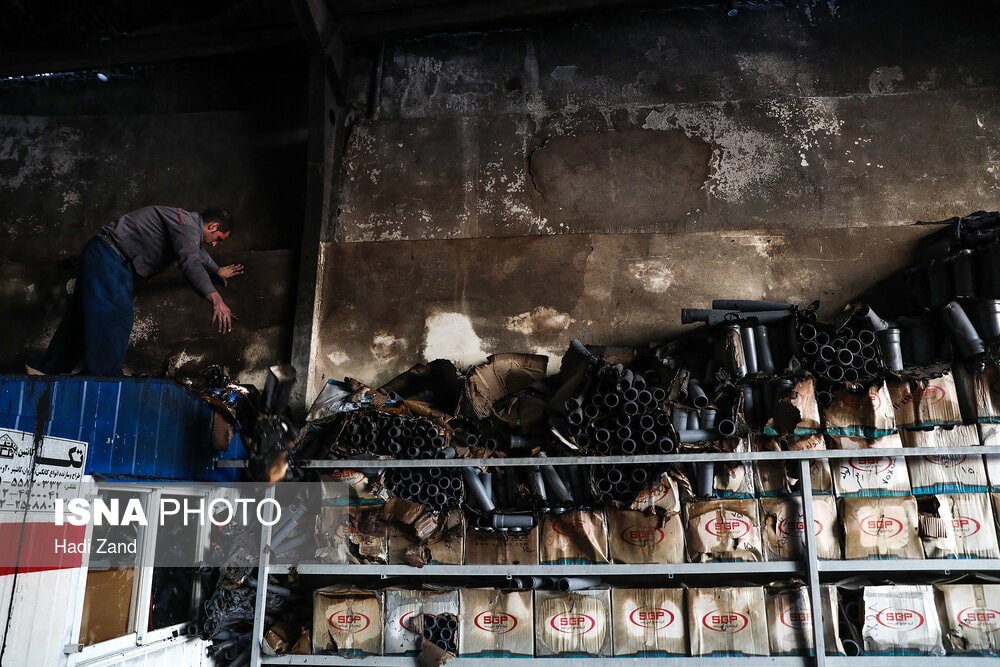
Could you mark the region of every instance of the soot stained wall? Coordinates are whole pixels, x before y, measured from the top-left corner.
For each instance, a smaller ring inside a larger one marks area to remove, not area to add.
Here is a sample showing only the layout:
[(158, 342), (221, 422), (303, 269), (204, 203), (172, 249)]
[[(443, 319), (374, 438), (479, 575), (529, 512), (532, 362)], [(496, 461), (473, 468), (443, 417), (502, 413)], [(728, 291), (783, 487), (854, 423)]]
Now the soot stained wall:
[[(527, 25), (514, 29), (398, 40), (373, 50), (368, 71), (382, 75), (352, 98), (373, 101), (351, 129), (332, 234), (325, 246), (310, 386), (346, 375), (377, 383), (424, 359), (443, 356), (474, 364), (493, 351), (536, 350), (558, 358), (572, 336), (597, 345), (636, 342), (679, 331), (679, 308), (704, 305), (713, 297), (823, 299), (828, 315), (875, 280), (897, 268), (921, 231), (909, 225), (996, 207), (1000, 153), (1000, 46), (989, 28), (1000, 10), (991, 2), (975, 2), (958, 11), (936, 2), (753, 3), (731, 18), (717, 7), (642, 11)], [(560, 335), (522, 327), (539, 313)], [(455, 353), (438, 344), (443, 330), (455, 341)]]
[(71, 292), (76, 257), (85, 241), (104, 224), (130, 210), (150, 204), (173, 205), (197, 211), (210, 206), (230, 208), (238, 224), (233, 237), (211, 252), (220, 264), (241, 262), (247, 273), (220, 290), (237, 318), (232, 335), (221, 336), (210, 327), (211, 306), (188, 288), (175, 269), (137, 286), (136, 321), (127, 364), (133, 374), (161, 375), (182, 365), (182, 372), (224, 363), (240, 381), (261, 383), (267, 366), (290, 360), (295, 287), (304, 211), (306, 61), (304, 55), (291, 52), (267, 58), (251, 55), (114, 70), (105, 85), (84, 74), (0, 83), (0, 237), (0, 274), (4, 283), (0, 301), (5, 317), (19, 325), (0, 330), (0, 372), (23, 372), (23, 364), (37, 365)]

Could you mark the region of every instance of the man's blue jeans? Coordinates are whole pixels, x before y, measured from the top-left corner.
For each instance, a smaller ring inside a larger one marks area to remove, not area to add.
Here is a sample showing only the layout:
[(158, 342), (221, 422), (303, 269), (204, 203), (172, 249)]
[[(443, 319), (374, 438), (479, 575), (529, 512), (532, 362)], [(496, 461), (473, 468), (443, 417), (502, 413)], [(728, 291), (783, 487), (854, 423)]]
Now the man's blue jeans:
[(51, 340), (40, 369), (47, 374), (69, 373), (82, 358), (84, 371), (87, 375), (108, 376), (121, 376), (134, 318), (133, 290), (134, 284), (132, 269), (103, 238), (94, 236), (84, 247), (79, 259), (75, 287), (67, 312)]

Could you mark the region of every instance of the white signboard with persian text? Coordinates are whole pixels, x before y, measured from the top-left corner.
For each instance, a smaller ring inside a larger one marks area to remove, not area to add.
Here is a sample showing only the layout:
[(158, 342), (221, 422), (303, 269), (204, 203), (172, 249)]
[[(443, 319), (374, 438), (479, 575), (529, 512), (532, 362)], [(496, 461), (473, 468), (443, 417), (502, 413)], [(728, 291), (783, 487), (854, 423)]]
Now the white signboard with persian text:
[(42, 437), (36, 448), (36, 435), (28, 432), (0, 429), (0, 514), (9, 513), (52, 514), (57, 498), (73, 498), (78, 495), (84, 473), (87, 451), (87, 442), (46, 436)]

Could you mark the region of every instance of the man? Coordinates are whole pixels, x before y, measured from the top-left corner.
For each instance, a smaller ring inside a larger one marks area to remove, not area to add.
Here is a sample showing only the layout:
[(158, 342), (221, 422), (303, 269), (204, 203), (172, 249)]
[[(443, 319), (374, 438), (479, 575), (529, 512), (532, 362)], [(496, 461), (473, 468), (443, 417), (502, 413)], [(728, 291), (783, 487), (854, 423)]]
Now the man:
[(244, 267), (238, 263), (219, 268), (201, 245), (214, 247), (231, 236), (234, 221), (228, 210), (208, 209), (199, 213), (168, 206), (150, 206), (133, 211), (106, 225), (85, 246), (79, 259), (75, 288), (67, 311), (48, 347), (40, 370), (46, 374), (69, 373), (83, 360), (83, 371), (89, 375), (121, 376), (134, 318), (133, 290), (135, 277), (149, 278), (176, 264), (191, 287), (213, 305), (212, 323), (224, 334), (232, 330), (232, 313), (213, 284), (211, 276), (218, 276), (225, 286), (229, 278), (243, 273)]

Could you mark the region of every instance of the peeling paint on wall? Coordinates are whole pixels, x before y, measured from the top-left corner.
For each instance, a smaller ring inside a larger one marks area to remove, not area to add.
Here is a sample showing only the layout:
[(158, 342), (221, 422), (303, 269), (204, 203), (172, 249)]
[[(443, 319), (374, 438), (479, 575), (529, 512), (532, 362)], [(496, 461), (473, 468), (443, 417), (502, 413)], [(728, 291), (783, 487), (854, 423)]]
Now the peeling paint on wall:
[(341, 350), (332, 350), (325, 355), (328, 360), (335, 366), (345, 365), (351, 361), (351, 357), (345, 352)]
[(439, 358), (451, 360), (460, 368), (481, 363), (490, 354), (483, 350), (483, 342), (476, 333), (468, 316), (454, 312), (445, 312), (430, 316), (425, 320), (424, 343), (424, 359), (431, 360)]
[(780, 142), (762, 132), (745, 127), (728, 111), (726, 103), (710, 103), (695, 105), (664, 105), (646, 115), (642, 128), (657, 130), (681, 129), (687, 136), (706, 142), (712, 146), (709, 180), (704, 184), (708, 193), (726, 202), (736, 203), (754, 194), (777, 179), (783, 165)]
[(835, 101), (823, 98), (801, 98), (794, 100), (769, 100), (764, 102), (766, 113), (779, 121), (785, 134), (798, 146), (800, 165), (804, 167), (809, 166), (807, 154), (821, 148), (827, 149), (831, 148), (832, 141), (824, 141), (840, 134), (843, 123), (837, 116)]
[(632, 277), (639, 281), (642, 286), (647, 292), (658, 293), (666, 292), (673, 285), (674, 273), (670, 266), (671, 260), (667, 258), (650, 259), (633, 261), (629, 264)]
[(404, 339), (400, 339), (388, 332), (380, 331), (374, 335), (371, 346), (371, 352), (377, 361), (382, 362), (389, 361), (400, 356), (406, 352), (408, 348), (408, 342)]
[(574, 321), (569, 313), (561, 312), (548, 306), (539, 306), (530, 311), (507, 318), (505, 325), (506, 329), (532, 336), (549, 336), (562, 334)]
[(791, 54), (775, 53), (745, 53), (736, 55), (737, 66), (744, 77), (756, 82), (756, 88), (766, 95), (768, 91), (780, 91), (786, 88), (789, 83), (793, 82), (802, 95), (816, 95), (816, 76), (810, 71), (802, 69), (807, 66), (802, 59), (796, 59)]

